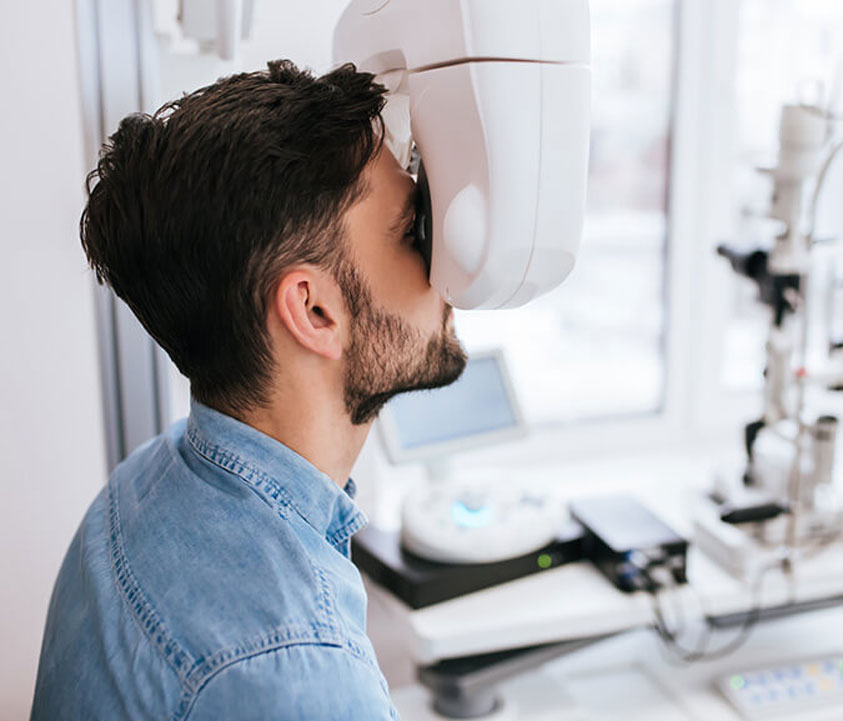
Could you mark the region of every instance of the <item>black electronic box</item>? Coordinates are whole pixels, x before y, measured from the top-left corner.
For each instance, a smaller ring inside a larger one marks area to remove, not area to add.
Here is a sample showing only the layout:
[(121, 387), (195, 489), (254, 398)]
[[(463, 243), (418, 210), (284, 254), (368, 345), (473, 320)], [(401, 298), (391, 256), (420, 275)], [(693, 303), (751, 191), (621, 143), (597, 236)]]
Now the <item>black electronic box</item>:
[(688, 542), (636, 499), (628, 495), (608, 495), (574, 501), (569, 505), (570, 515), (586, 529), (583, 541), (583, 557), (591, 561), (622, 591), (651, 590), (652, 579), (646, 571), (656, 567), (667, 568), (676, 584), (686, 583), (686, 561)]
[(352, 559), (361, 571), (414, 609), (418, 609), (556, 567), (565, 563), (582, 559), (581, 545), (583, 530), (575, 521), (563, 525), (555, 540), (546, 546), (529, 554), (497, 562), (477, 564), (447, 564), (429, 561), (410, 554), (400, 546), (399, 532), (386, 532), (370, 526), (354, 535), (352, 543)]

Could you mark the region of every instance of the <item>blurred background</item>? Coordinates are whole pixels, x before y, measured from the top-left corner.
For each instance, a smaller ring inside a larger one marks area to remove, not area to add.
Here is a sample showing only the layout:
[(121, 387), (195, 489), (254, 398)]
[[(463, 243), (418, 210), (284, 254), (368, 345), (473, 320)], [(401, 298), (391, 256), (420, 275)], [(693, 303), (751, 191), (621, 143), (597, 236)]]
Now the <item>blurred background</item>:
[[(722, 241), (755, 242), (771, 236), (763, 211), (769, 200), (770, 182), (754, 169), (775, 161), (780, 106), (786, 102), (823, 102), (840, 109), (843, 5), (839, 0), (591, 0), (593, 61), (592, 130), (588, 206), (581, 256), (569, 282), (522, 310), (458, 313), (457, 330), (470, 350), (503, 349), (531, 432), (525, 440), (501, 448), (473, 451), (466, 462), (517, 467), (638, 454), (666, 448), (710, 449), (712, 454), (738, 453), (742, 426), (760, 413), (768, 311), (756, 301), (757, 287), (734, 274), (714, 250)], [(0, 106), (2, 254), (0, 265), (0, 449), (4, 470), (0, 483), (0, 600), (3, 646), (0, 656), (0, 719), (27, 718), (50, 589), (74, 529), (115, 463), (135, 446), (187, 412), (188, 384), (140, 330), (124, 307), (94, 283), (77, 240), (85, 176), (94, 164), (100, 143), (129, 111), (152, 111), (165, 101), (236, 71), (261, 69), (269, 58), (287, 57), (320, 73), (330, 68), (331, 34), (346, 0), (254, 0), (251, 31), (230, 60), (222, 59), (200, 39), (185, 35), (178, 0), (130, 0), (24, 3), (5, 0), (0, 8)], [(831, 251), (818, 257), (812, 322), (824, 339), (839, 334), (843, 268)], [(843, 162), (836, 163), (819, 201), (817, 234), (835, 238), (843, 230)], [(374, 435), (358, 475), (364, 510), (377, 508), (379, 488), (366, 482), (366, 469), (379, 464)]]

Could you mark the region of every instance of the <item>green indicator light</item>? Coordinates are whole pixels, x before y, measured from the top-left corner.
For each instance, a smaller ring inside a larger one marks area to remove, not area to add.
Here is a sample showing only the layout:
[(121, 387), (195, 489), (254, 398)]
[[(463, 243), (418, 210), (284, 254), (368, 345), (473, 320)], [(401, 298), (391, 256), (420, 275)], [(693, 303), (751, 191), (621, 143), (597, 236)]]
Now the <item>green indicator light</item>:
[(731, 687), (735, 690), (739, 690), (743, 689), (746, 685), (746, 681), (743, 677), (738, 675), (739, 676), (731, 676), (730, 683)]
[(546, 569), (550, 567), (552, 563), (552, 557), (548, 554), (540, 554), (537, 559), (538, 566), (542, 569)]

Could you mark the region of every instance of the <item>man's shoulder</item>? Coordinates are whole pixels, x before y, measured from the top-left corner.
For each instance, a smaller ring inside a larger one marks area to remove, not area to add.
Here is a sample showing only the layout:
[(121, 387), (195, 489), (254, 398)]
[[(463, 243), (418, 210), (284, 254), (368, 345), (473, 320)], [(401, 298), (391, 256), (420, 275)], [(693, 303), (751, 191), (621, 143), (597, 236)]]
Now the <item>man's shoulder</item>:
[(168, 433), (145, 444), (118, 467), (88, 511), (68, 553), (54, 593), (39, 676), (40, 718), (56, 717), (52, 710), (68, 692), (62, 679), (73, 678), (81, 658), (90, 693), (73, 696), (80, 709), (105, 707), (108, 700), (142, 708), (151, 701), (143, 692), (150, 684), (163, 690), (160, 702), (182, 719), (203, 687), (216, 678), (215, 687), (236, 703), (238, 682), (244, 673), (258, 686), (265, 673), (294, 656), (306, 666), (347, 667), (375, 688), (380, 676), (364, 631), (364, 594), (353, 582), (351, 564), (292, 509), (274, 505), (237, 476), (190, 452), (176, 433)]
[(115, 583), (128, 611), (139, 617), (143, 629), (147, 618), (154, 618), (168, 633), (147, 633), (154, 644), (159, 636), (178, 644), (187, 656), (207, 662), (270, 644), (309, 642), (341, 643), (328, 575), (315, 559), (300, 518), (294, 515), (284, 516), (234, 475), (191, 453), (177, 433), (170, 432), (148, 444), (119, 467), (110, 480), (105, 499)]

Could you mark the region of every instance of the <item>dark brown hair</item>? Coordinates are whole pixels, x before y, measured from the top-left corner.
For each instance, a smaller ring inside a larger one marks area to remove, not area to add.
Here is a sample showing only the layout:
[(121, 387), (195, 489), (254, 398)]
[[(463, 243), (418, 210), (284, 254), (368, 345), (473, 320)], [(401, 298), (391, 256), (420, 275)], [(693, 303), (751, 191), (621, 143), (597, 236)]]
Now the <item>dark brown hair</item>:
[(88, 176), (88, 202), (80, 222), (81, 243), (99, 282), (111, 285), (191, 383), (192, 394), (203, 403), (234, 415), (264, 403), (274, 367), (266, 327), (267, 301), (284, 267), (308, 262), (336, 271), (344, 257), (342, 214), (361, 193), (361, 171), (381, 147), (384, 88), (373, 82), (373, 76), (346, 65), (318, 78), (285, 60), (269, 62), (267, 71), (234, 75), (165, 105), (152, 116), (136, 114), (125, 118), (103, 149), (96, 169)]

